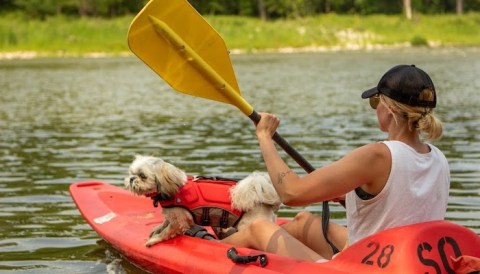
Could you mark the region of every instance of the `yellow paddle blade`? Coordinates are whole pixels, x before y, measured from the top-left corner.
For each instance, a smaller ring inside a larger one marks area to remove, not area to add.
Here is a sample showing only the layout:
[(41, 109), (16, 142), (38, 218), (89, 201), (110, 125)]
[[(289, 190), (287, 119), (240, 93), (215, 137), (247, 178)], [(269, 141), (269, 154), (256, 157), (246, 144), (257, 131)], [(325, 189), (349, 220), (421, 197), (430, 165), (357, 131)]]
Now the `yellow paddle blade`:
[(151, 0), (135, 18), (131, 24), (128, 34), (128, 43), (131, 50), (135, 54), (170, 85), (176, 90), (187, 94), (235, 105), (248, 116), (253, 112), (253, 108), (242, 98), (227, 49), (224, 41), (219, 35), (186, 0)]

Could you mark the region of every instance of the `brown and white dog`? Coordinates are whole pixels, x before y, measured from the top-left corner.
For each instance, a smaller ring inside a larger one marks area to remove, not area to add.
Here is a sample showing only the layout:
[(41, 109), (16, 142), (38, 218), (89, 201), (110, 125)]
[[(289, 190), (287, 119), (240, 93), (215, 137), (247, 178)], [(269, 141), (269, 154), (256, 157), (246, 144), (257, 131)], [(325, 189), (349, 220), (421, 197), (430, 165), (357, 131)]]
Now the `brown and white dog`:
[[(137, 155), (129, 168), (129, 175), (125, 178), (124, 183), (128, 190), (137, 195), (143, 195), (153, 197), (155, 206), (160, 201), (164, 216), (164, 221), (158, 226), (154, 228), (146, 244), (147, 248), (157, 243), (183, 234), (196, 225), (210, 225), (218, 236), (218, 232), (230, 227), (241, 230), (254, 220), (261, 218), (275, 222), (277, 212), (281, 203), (279, 198), (269, 178), (268, 173), (254, 172), (237, 183), (227, 184), (216, 184), (213, 188), (199, 184), (188, 178), (184, 171), (156, 157)], [(217, 192), (213, 198), (207, 197), (211, 191)], [(219, 200), (219, 196), (226, 197)], [(194, 201), (193, 205), (189, 201)]]

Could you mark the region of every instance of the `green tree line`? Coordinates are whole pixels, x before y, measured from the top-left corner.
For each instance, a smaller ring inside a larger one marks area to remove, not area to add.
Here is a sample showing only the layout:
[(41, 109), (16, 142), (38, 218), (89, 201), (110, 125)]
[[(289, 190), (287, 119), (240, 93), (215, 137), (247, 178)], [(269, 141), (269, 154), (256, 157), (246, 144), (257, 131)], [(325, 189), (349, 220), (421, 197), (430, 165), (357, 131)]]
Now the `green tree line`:
[[(460, 15), (466, 12), (475, 12), (480, 11), (480, 0), (188, 0), (201, 14), (218, 15), (238, 15), (263, 18), (261, 19), (296, 18), (327, 13), (368, 15), (369, 14), (405, 14), (409, 19), (412, 13), (435, 14), (455, 13)], [(84, 17), (96, 17), (109, 18), (137, 13), (149, 0), (0, 0), (0, 13), (9, 12), (20, 12), (31, 18), (41, 19), (54, 15), (60, 15)]]

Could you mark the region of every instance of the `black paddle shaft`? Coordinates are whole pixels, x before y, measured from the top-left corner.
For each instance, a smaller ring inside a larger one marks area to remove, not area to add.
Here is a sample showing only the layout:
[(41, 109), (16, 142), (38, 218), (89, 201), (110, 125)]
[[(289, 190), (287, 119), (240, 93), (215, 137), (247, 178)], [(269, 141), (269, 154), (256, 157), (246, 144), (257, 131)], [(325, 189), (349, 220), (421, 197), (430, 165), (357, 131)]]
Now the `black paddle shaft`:
[[(296, 150), (282, 137), (276, 131), (272, 138), (287, 154), (291, 157), (308, 173), (312, 173), (315, 169), (303, 156), (299, 154), (297, 150)], [(260, 123), (261, 117), (256, 111), (252, 111), (254, 112), (248, 117), (256, 124)]]
[[(308, 173), (314, 172), (315, 168), (301, 155), (282, 137), (276, 131), (272, 138), (287, 154), (291, 157)], [(322, 204), (322, 230), (324, 237), (327, 242), (331, 247), (334, 254), (338, 253), (339, 251), (333, 243), (329, 240), (328, 235), (329, 215), (329, 208), (328, 201), (324, 201)], [(256, 124), (260, 123), (261, 117), (255, 110), (251, 115), (247, 116)]]

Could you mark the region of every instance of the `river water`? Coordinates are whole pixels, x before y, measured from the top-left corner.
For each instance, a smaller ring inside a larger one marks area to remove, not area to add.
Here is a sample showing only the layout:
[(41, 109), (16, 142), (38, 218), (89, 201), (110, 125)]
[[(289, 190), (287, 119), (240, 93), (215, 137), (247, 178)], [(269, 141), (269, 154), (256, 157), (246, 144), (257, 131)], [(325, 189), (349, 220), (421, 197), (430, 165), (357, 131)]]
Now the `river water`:
[[(121, 258), (84, 222), (67, 192), (69, 185), (76, 181), (99, 180), (120, 186), (134, 155), (138, 153), (159, 156), (192, 174), (213, 175), (242, 178), (252, 171), (264, 169), (251, 122), (237, 109), (228, 105), (176, 93), (139, 60), (133, 57), (122, 58), (2, 60), (0, 66), (0, 273), (136, 273), (140, 271)], [(419, 48), (373, 51), (277, 54), (233, 55), (232, 59), (242, 94), (257, 110), (276, 113), (283, 120), (279, 131), (313, 166), (320, 167), (338, 158), (358, 146), (386, 138), (385, 134), (376, 129), (376, 114), (360, 96), (360, 92), (375, 85), (382, 73), (398, 63), (415, 64), (429, 72), (436, 85), (439, 99), (437, 113), (445, 123), (445, 136), (434, 144), (444, 151), (450, 163), (452, 179), (447, 219), (480, 233), (480, 71), (480, 49), (435, 49)], [(345, 215), (341, 207), (331, 203), (332, 221), (345, 224)], [(290, 217), (301, 209), (282, 207), (280, 215)], [(301, 169), (285, 155), (292, 167), (301, 174)], [(312, 205), (306, 208), (320, 213), (320, 205)]]

